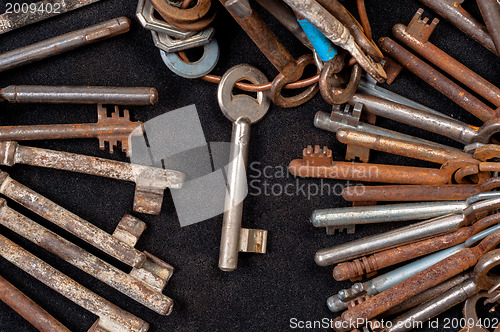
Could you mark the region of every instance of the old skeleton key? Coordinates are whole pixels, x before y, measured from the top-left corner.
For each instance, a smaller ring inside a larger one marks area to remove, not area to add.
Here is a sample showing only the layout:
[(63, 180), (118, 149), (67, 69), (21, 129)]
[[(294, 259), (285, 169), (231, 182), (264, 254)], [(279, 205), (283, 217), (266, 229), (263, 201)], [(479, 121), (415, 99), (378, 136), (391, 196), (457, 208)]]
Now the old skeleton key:
[(245, 95), (233, 95), (232, 91), (236, 81), (247, 80), (255, 84), (261, 84), (267, 82), (267, 78), (260, 71), (248, 65), (239, 65), (232, 68), (223, 75), (218, 90), (218, 97), (219, 105), (224, 115), (233, 122), (231, 141), (230, 160), (227, 177), (228, 181), (222, 229), (219, 262), (219, 268), (224, 271), (233, 271), (237, 268), (238, 258), (238, 252), (248, 252), (265, 253), (267, 244), (267, 231), (261, 230), (241, 228), (243, 206), (243, 202), (246, 192), (246, 170), (250, 137), (250, 126), (263, 118), (266, 114), (270, 106), (270, 98), (263, 92), (257, 92), (257, 100)]
[(178, 171), (164, 169), (89, 156), (45, 149), (23, 146), (14, 141), (4, 141), (0, 143), (0, 164), (8, 166), (11, 166), (17, 163), (29, 165), (70, 171), (80, 173), (89, 174), (132, 182), (136, 183), (136, 189), (134, 199), (134, 211), (149, 214), (159, 214), (161, 210), (164, 190), (168, 187), (173, 188), (180, 188), (184, 182), (185, 174)]
[(114, 152), (114, 149), (120, 142), (122, 151), (127, 153), (130, 157), (129, 140), (131, 135), (138, 136), (142, 135), (144, 131), (142, 122), (130, 122), (129, 110), (124, 110), (121, 116), (117, 105), (109, 117), (107, 114), (107, 109), (101, 105), (97, 105), (98, 119), (97, 123), (71, 124), (34, 125), (26, 126), (0, 126), (0, 141), (19, 140), (37, 140), (60, 139), (87, 138), (99, 138), (99, 148), (103, 150), (108, 142), (110, 154)]

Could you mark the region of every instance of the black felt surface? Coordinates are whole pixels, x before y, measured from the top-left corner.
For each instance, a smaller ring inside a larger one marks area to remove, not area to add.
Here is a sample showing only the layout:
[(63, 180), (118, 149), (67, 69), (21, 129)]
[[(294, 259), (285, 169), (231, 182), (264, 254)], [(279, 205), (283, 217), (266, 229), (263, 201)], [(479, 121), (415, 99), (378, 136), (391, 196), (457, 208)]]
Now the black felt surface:
[[(149, 251), (175, 266), (176, 270), (164, 293), (175, 300), (175, 308), (170, 317), (162, 317), (2, 227), (0, 232), (95, 292), (150, 323), (152, 331), (287, 331), (291, 317), (302, 321), (336, 317), (325, 306), (326, 298), (352, 282), (335, 282), (331, 275), (332, 267), (318, 268), (313, 259), (316, 250), (390, 229), (396, 225), (382, 225), (359, 227), (355, 235), (326, 236), (323, 230), (311, 227), (309, 219), (313, 209), (348, 205), (340, 197), (315, 195), (309, 199), (301, 194), (292, 196), (250, 195), (245, 202), (243, 223), (246, 227), (267, 229), (269, 234), (267, 255), (241, 254), (237, 272), (223, 273), (217, 267), (222, 216), (188, 227), (180, 227), (168, 190), (160, 216), (137, 215), (147, 223), (148, 228), (136, 247)], [(176, 76), (165, 67), (148, 31), (142, 28), (134, 15), (137, 1), (104, 0), (98, 3), (68, 14), (0, 36), (0, 53), (119, 16), (132, 18), (133, 27), (127, 34), (11, 71), (0, 74), (0, 87), (15, 84), (155, 86), (160, 93), (160, 103), (151, 107), (129, 107), (134, 120), (146, 121), (171, 110), (191, 104), (196, 104), (207, 141), (226, 141), (230, 140), (231, 126), (219, 109), (216, 99), (216, 85), (198, 80), (189, 80)], [(133, 188), (131, 184), (90, 176), (19, 165), (5, 169), (15, 179), (111, 233), (122, 215), (132, 209)], [(334, 159), (342, 160), (346, 148), (337, 142), (333, 134), (314, 128), (312, 119), (317, 110), (329, 111), (330, 107), (318, 94), (314, 100), (298, 108), (285, 110), (273, 106), (264, 120), (252, 128), (252, 142), (249, 159), (277, 169), (286, 167), (290, 160), (300, 157), (302, 149), (309, 144), (327, 145), (334, 150)], [(0, 273), (73, 331), (86, 331), (96, 319), (93, 315), (54, 292), (5, 260), (0, 258)], [(219, 62), (213, 73), (220, 75), (235, 64), (248, 63), (260, 68), (270, 79), (278, 73), (226, 12), (221, 8), (215, 22), (221, 53)], [(496, 85), (500, 85), (500, 63), (495, 56), (442, 19), (430, 40)], [(95, 106), (70, 105), (24, 105), (1, 103), (0, 124), (7, 125), (91, 122), (96, 120)], [(479, 121), (406, 70), (389, 89), (474, 125), (481, 125)], [(367, 7), (375, 38), (391, 35), (391, 27), (397, 23), (407, 24), (420, 6), (417, 0), (367, 1)], [(97, 140), (79, 140), (31, 142), (27, 145), (123, 160), (127, 160), (122, 152), (112, 155), (98, 149)], [(31, 326), (4, 304), (0, 303), (0, 331), (34, 331)], [(306, 49), (268, 15), (263, 13), (264, 19), (296, 57), (306, 53)], [(381, 126), (459, 147), (459, 143), (410, 127), (379, 118)], [(431, 165), (422, 162), (380, 153), (373, 153), (372, 162), (408, 165)], [(9, 200), (8, 204), (94, 253), (87, 245)], [(294, 178), (260, 178), (272, 185), (297, 184)], [(461, 317), (461, 308), (457, 307), (440, 317)], [(463, 6), (477, 17), (479, 13), (473, 1)], [(299, 179), (298, 185), (317, 184), (317, 180)], [(355, 1), (347, 1), (345, 5), (355, 13)], [(0, 1), (0, 11), (4, 11), (6, 1)], [(424, 15), (435, 17), (427, 8)], [(341, 187), (346, 182), (336, 181)]]

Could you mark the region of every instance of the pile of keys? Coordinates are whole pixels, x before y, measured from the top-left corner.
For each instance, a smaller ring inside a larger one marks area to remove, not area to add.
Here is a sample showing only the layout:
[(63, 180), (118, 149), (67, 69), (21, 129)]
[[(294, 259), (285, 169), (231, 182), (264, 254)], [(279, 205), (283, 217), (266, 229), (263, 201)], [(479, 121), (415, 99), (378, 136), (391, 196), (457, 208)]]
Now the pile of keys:
[[(217, 99), (222, 112), (232, 124), (231, 146), (218, 267), (223, 271), (236, 271), (239, 252), (267, 253), (267, 230), (242, 228), (251, 125), (263, 120), (272, 103), (281, 108), (299, 108), (319, 93), (333, 111), (318, 111), (311, 120), (315, 127), (335, 133), (338, 141), (347, 145), (346, 161), (334, 161), (331, 149), (318, 145), (304, 147), (301, 158), (290, 161), (289, 172), (297, 177), (305, 177), (379, 183), (384, 185), (346, 187), (341, 196), (354, 207), (314, 210), (311, 220), (314, 227), (324, 227), (328, 236), (340, 231), (354, 233), (356, 226), (397, 221), (419, 221), (414, 224), (317, 251), (315, 261), (321, 267), (337, 264), (332, 273), (336, 281), (357, 280), (397, 264), (406, 264), (367, 281), (357, 283), (326, 300), (330, 311), (341, 314), (331, 326), (338, 331), (407, 331), (465, 301), (464, 315), (470, 331), (485, 331), (475, 307), (480, 299), (493, 310), (500, 302), (500, 277), (492, 270), (500, 264), (500, 192), (499, 131), (500, 89), (428, 41), (440, 20), (422, 19), (423, 9), (419, 9), (407, 26), (397, 23), (392, 31), (398, 42), (386, 36), (374, 42), (363, 0), (356, 0), (361, 23), (337, 0), (220, 0), (220, 5), (210, 0), (138, 0), (136, 16), (142, 27), (151, 31), (153, 45), (160, 49), (160, 56), (169, 70), (187, 79), (201, 79), (218, 84)], [(0, 127), (0, 165), (23, 164), (106, 177), (136, 183), (133, 212), (160, 215), (165, 188), (181, 188), (186, 178), (182, 170), (171, 170), (58, 151), (22, 146), (17, 141), (82, 138), (98, 138), (101, 150), (108, 146), (111, 154), (118, 145), (130, 156), (130, 137), (145, 135), (143, 123), (130, 121), (129, 110), (120, 111), (118, 105), (136, 106), (155, 105), (159, 94), (154, 87), (98, 87), (82, 86), (41, 86), (13, 85), (0, 89), (0, 100), (15, 103), (61, 103), (96, 104), (98, 123)], [(130, 274), (120, 270), (7, 206), (6, 200), (0, 198), (0, 224), (49, 251), (161, 315), (170, 315), (174, 302), (162, 292), (175, 269), (151, 253), (134, 248), (147, 224), (127, 213), (111, 235), (9, 177), (8, 173), (0, 171), (0, 193), (132, 268)], [(91, 291), (0, 234), (0, 256), (99, 317), (92, 331), (147, 331), (150, 325)], [(0, 54), (0, 73), (124, 33), (130, 30), (130, 19), (121, 17)], [(211, 74), (217, 63), (220, 51), (212, 25), (218, 10), (226, 10), (280, 73), (270, 82), (262, 71), (248, 64), (237, 65), (220, 76)], [(500, 56), (500, 4), (495, 0), (477, 0), (485, 25), (461, 8), (459, 0), (419, 0), (495, 54)], [(376, 83), (393, 83), (404, 67), (484, 123), (480, 127), (473, 126), (380, 87)], [(0, 298), (41, 331), (70, 331), (8, 282), (0, 277)], [(38, 11), (0, 14), (0, 34), (98, 1), (53, 0), (63, 11)], [(311, 51), (297, 58), (281, 43), (253, 6), (261, 6)], [(464, 145), (463, 150), (375, 125), (378, 116), (455, 140)], [(438, 167), (417, 167), (369, 163), (371, 149), (437, 164)], [(203, 47), (202, 58), (191, 63), (185, 50)], [(316, 75), (301, 80), (307, 66), (316, 66)], [(235, 88), (256, 93), (256, 97), (232, 93)], [(298, 94), (283, 93), (283, 89), (300, 89)], [(110, 116), (103, 104), (116, 106)], [(45, 7), (47, 0), (35, 5)]]

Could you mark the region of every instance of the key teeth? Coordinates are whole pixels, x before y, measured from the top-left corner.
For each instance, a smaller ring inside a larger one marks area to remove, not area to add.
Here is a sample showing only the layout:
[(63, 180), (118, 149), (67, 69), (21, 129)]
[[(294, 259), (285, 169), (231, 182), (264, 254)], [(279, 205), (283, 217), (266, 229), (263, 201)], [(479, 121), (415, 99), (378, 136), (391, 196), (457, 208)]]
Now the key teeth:
[(423, 8), (419, 8), (406, 28), (406, 32), (410, 34), (422, 42), (426, 42), (427, 41), (439, 22), (439, 19), (435, 18), (428, 25), (429, 17), (421, 18), (424, 11)]
[(325, 146), (322, 149), (319, 145), (315, 145), (314, 148), (310, 145), (303, 150), (303, 159), (305, 163), (311, 166), (331, 166), (333, 163), (332, 155), (332, 151)]

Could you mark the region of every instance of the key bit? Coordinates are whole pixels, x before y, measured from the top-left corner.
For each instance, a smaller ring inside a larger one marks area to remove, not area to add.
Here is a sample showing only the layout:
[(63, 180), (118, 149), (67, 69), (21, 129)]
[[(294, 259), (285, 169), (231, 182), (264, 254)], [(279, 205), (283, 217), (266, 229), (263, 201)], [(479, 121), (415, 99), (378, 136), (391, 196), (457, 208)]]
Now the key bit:
[(303, 150), (303, 159), (305, 164), (313, 166), (332, 166), (333, 164), (332, 151), (325, 146), (322, 148), (318, 145), (314, 146), (315, 147), (309, 146)]
[(140, 165), (83, 155), (44, 149), (22, 146), (13, 141), (4, 141), (0, 143), (1, 165), (11, 166), (17, 163), (94, 175), (136, 183), (136, 189), (134, 199), (134, 211), (149, 214), (159, 214), (161, 210), (164, 190), (169, 187), (172, 188), (180, 188), (184, 182), (185, 174), (181, 172)]
[(422, 8), (419, 8), (408, 25), (406, 29), (407, 32), (422, 42), (426, 42), (437, 26), (439, 19), (435, 18), (428, 25), (429, 18), (426, 17), (422, 19), (421, 17), (424, 11)]

